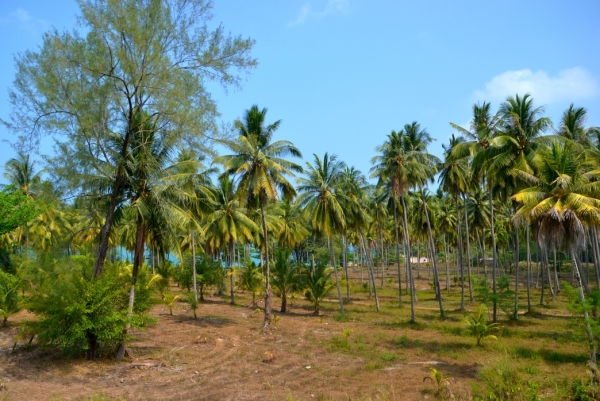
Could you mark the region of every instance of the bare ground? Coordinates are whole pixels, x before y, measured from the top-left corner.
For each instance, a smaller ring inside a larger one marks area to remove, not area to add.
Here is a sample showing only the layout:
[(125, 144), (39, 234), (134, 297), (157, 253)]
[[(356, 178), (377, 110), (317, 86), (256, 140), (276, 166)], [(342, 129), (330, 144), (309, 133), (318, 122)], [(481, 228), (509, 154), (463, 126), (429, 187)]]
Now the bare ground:
[[(406, 324), (409, 307), (397, 308), (392, 284), (385, 283), (389, 290), (382, 295), (383, 310), (377, 314), (366, 292), (356, 293), (348, 306), (349, 320), (336, 319), (337, 307), (335, 299), (329, 298), (320, 316), (311, 316), (312, 310), (304, 300), (295, 300), (291, 312), (279, 315), (274, 329), (267, 332), (261, 330), (262, 314), (244, 305), (249, 301), (249, 294), (241, 294), (236, 300), (238, 306), (230, 306), (227, 299), (211, 296), (201, 306), (196, 320), (183, 302), (177, 304), (172, 317), (162, 305), (156, 305), (150, 313), (158, 319), (157, 324), (133, 333), (134, 339), (129, 345), (130, 357), (120, 363), (108, 356), (95, 361), (64, 358), (57, 351), (21, 348), (29, 339), (20, 340), (16, 352), (9, 352), (15, 342), (19, 323), (34, 317), (24, 311), (11, 319), (11, 327), (0, 329), (0, 377), (3, 388), (0, 395), (10, 400), (92, 399), (169, 400), (317, 400), (321, 399), (394, 400), (434, 399), (435, 384), (425, 380), (432, 366), (444, 373), (455, 399), (468, 399), (480, 368), (507, 347), (496, 345), (491, 350), (474, 347), (472, 338), (439, 332), (434, 300), (420, 299), (418, 315), (427, 319), (429, 326), (416, 328)], [(552, 343), (552, 339), (534, 340), (529, 345), (532, 349)], [(553, 363), (541, 361), (540, 373), (551, 374)], [(461, 315), (455, 312), (450, 318), (449, 325), (459, 326)], [(568, 368), (584, 373), (582, 366), (568, 363)], [(352, 330), (346, 343), (341, 335), (344, 329)], [(535, 324), (524, 329), (536, 330)], [(450, 301), (447, 309), (455, 307)], [(421, 298), (432, 297), (424, 293)], [(560, 350), (560, 342), (554, 348)]]

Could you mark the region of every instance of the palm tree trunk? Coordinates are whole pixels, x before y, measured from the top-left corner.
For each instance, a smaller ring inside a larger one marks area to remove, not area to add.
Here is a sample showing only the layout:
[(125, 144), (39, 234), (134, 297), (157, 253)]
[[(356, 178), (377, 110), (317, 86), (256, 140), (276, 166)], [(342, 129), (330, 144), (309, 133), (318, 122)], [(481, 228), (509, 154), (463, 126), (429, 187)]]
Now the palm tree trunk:
[(586, 266), (587, 274), (587, 278), (588, 284), (590, 281), (590, 271), (589, 256), (589, 252), (587, 242), (586, 245), (584, 252), (585, 254)]
[(133, 314), (133, 310), (135, 297), (135, 287), (139, 270), (139, 268), (143, 262), (144, 247), (145, 239), (145, 225), (142, 216), (138, 214), (137, 219), (137, 223), (136, 246), (133, 266), (132, 271), (132, 276), (128, 306), (127, 321), (123, 334), (123, 339), (118, 348), (116, 359), (121, 361), (124, 357), (125, 353), (125, 341), (128, 331), (131, 327), (131, 318)]
[(399, 235), (397, 215), (397, 206), (395, 196), (395, 190), (394, 193), (393, 205), (394, 215), (394, 224), (395, 230), (396, 250), (397, 266), (398, 278), (398, 287), (399, 287), (398, 291), (399, 307), (403, 306), (402, 305), (402, 296), (401, 273), (400, 261), (399, 242)]
[(584, 273), (583, 264), (578, 255), (576, 255), (578, 263), (576, 264), (580, 278), (583, 284), (586, 294), (589, 296), (591, 292), (590, 291), (589, 284)]
[[(598, 241), (597, 236), (596, 227), (590, 227), (590, 233), (592, 250), (594, 261), (594, 267), (597, 284), (597, 289), (600, 290), (600, 275), (599, 262)], [(559, 291), (558, 286), (558, 280), (557, 283), (557, 292)]]
[(465, 219), (465, 235), (466, 241), (467, 263), (467, 269), (469, 288), (469, 295), (470, 303), (473, 304), (474, 300), (471, 278), (472, 273), (471, 266), (470, 242), (469, 235), (468, 213), (467, 202), (467, 198), (465, 194), (464, 199)]
[(372, 259), (370, 253), (370, 248), (368, 254), (367, 251), (366, 242), (361, 229), (360, 231), (360, 235), (364, 252), (365, 252), (365, 256), (368, 266), (369, 283), (370, 289), (372, 284), (372, 286), (375, 299), (377, 313), (380, 309), (380, 305), (375, 282), (374, 271), (374, 267)]
[(330, 249), (331, 255), (331, 260), (334, 271), (336, 283), (337, 290), (340, 306), (340, 312), (342, 316), (345, 316), (345, 312), (339, 279), (338, 270), (336, 265), (335, 254), (333, 243), (331, 236), (328, 236), (328, 241)]
[(403, 223), (404, 235), (406, 247), (406, 258), (405, 256), (407, 273), (409, 277), (410, 296), (411, 302), (411, 322), (416, 322), (415, 315), (415, 300), (416, 298), (414, 280), (410, 263), (410, 241), (408, 233), (408, 223), (406, 207), (403, 194), (400, 197), (402, 203), (403, 213)]
[(420, 278), (420, 242), (421, 241), (417, 240), (417, 278)]
[(432, 232), (431, 225), (428, 212), (424, 194), (422, 187), (421, 192), (427, 224), (428, 234), (431, 253), (434, 278), (434, 285), (436, 288), (441, 318), (444, 318), (445, 316), (443, 305), (442, 295), (440, 286), (438, 270), (436, 253), (435, 244)]
[(488, 274), (486, 258), (485, 245), (484, 230), (482, 227), (481, 232), (481, 245), (483, 258), (483, 262), (484, 278), (486, 283), (488, 283)]
[[(364, 267), (366, 255), (363, 254), (364, 251), (361, 251), (359, 256), (360, 264), (361, 281), (361, 285), (364, 284)], [(370, 291), (369, 297), (371, 294), (371, 290), (369, 286), (369, 293)], [(362, 250), (362, 246), (359, 245), (359, 249), (360, 247)]]
[(495, 235), (494, 220), (494, 210), (492, 188), (492, 183), (488, 176), (488, 194), (490, 209), (490, 222), (491, 230), (492, 252), (492, 275), (493, 301), (493, 322), (496, 323), (497, 321), (497, 303), (496, 299), (497, 291), (496, 275), (497, 265), (497, 255)]
[(547, 263), (547, 252), (542, 252), (541, 255), (541, 264), (540, 268), (541, 280), (541, 292), (539, 305), (544, 305), (545, 285), (545, 279), (544, 274), (545, 266)]
[(464, 300), (465, 296), (465, 288), (464, 271), (463, 248), (462, 240), (461, 223), (461, 218), (460, 209), (457, 196), (454, 196), (455, 203), (457, 212), (457, 228), (458, 250), (458, 257), (460, 269), (461, 289), (461, 293), (460, 310), (465, 312), (465, 304)]
[(449, 252), (448, 253), (447, 236), (445, 232), (444, 235), (444, 243), (445, 257), (446, 277), (446, 283), (448, 295), (450, 295), (450, 274), (448, 262)]
[(383, 235), (381, 225), (379, 228), (380, 245), (381, 249), (381, 284), (380, 288), (383, 289), (384, 283), (384, 271), (385, 267), (384, 260), (384, 248)]
[(554, 273), (556, 285), (556, 293), (560, 292), (560, 285), (559, 280), (557, 266), (556, 249), (556, 245), (553, 241), (553, 255)]
[(261, 199), (260, 204), (263, 230), (264, 246), (265, 268), (265, 278), (266, 282), (264, 300), (264, 316), (263, 331), (269, 328), (272, 321), (272, 298), (270, 282), (269, 250), (268, 243), (268, 236), (266, 218), (264, 207), (265, 207), (265, 201)]
[(514, 316), (513, 316), (516, 321), (519, 317), (519, 308), (518, 304), (519, 300), (519, 246), (519, 228), (517, 224), (515, 224), (515, 282), (515, 297)]
[(342, 234), (343, 248), (343, 265), (344, 271), (346, 278), (346, 286), (347, 294), (346, 298), (349, 303), (350, 301), (350, 291), (348, 270), (347, 255), (347, 243), (346, 236)]
[(197, 303), (198, 300), (197, 277), (196, 266), (195, 240), (194, 235), (194, 231), (192, 228), (190, 231), (191, 240), (192, 256), (193, 283), (194, 292), (194, 296)]
[(546, 248), (545, 252), (546, 256), (545, 255), (546, 265), (546, 275), (549, 287), (550, 295), (551, 293), (552, 300), (554, 300), (555, 296), (554, 287), (553, 289), (552, 281), (552, 277), (550, 273), (550, 267), (549, 262), (548, 251)]
[(526, 280), (527, 290), (527, 295), (528, 313), (531, 313), (532, 309), (531, 308), (531, 263), (530, 240), (530, 227), (529, 223), (526, 224), (527, 250), (527, 270), (526, 274), (527, 274)]
[(584, 319), (586, 330), (588, 337), (589, 346), (590, 350), (590, 359), (587, 365), (591, 368), (593, 381), (595, 384), (598, 380), (598, 371), (596, 355), (596, 344), (589, 320), (589, 316), (583, 290), (583, 284), (581, 278), (577, 261), (574, 250), (572, 248), (571, 252), (572, 262), (576, 267), (573, 271), (574, 271), (579, 285), (579, 297), (584, 313)]
[(230, 295), (231, 299), (230, 303), (231, 305), (235, 305), (234, 284), (234, 277), (233, 266), (235, 262), (235, 242), (232, 237), (230, 244), (230, 264), (229, 268), (230, 278)]
[(536, 255), (537, 267), (538, 271), (537, 272), (536, 285), (536, 289), (539, 288), (540, 276), (541, 278), (542, 270), (541, 264), (542, 262), (541, 255), (542, 255), (539, 244), (536, 244)]

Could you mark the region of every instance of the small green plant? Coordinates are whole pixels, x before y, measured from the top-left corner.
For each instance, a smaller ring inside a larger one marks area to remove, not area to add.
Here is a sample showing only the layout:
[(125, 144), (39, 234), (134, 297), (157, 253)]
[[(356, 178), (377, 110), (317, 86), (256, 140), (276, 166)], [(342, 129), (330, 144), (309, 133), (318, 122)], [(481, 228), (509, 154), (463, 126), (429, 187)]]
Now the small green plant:
[(237, 273), (236, 273), (239, 278), (239, 284), (242, 289), (249, 291), (252, 295), (252, 308), (258, 308), (258, 303), (257, 305), (256, 298), (257, 294), (260, 290), (263, 283), (264, 278), (259, 267), (255, 263), (248, 259), (243, 267), (239, 268)]
[(346, 322), (350, 321), (350, 317), (349, 319), (348, 315), (343, 315), (340, 313), (339, 313), (334, 316), (334, 320), (338, 322)]
[(169, 309), (170, 315), (174, 315), (172, 311), (174, 306), (177, 301), (177, 300), (181, 298), (181, 295), (177, 295), (175, 296), (169, 292), (164, 292), (163, 295), (163, 302)]
[(318, 316), (320, 309), (320, 303), (329, 293), (335, 286), (331, 279), (333, 268), (327, 267), (325, 263), (319, 262), (304, 269), (302, 274), (300, 277), (300, 282), (303, 288), (304, 288), (303, 293), (306, 298), (314, 307), (314, 311), (313, 315)]
[(383, 360), (389, 362), (393, 361), (395, 360), (397, 356), (396, 354), (386, 353), (382, 356), (382, 358)]
[(540, 399), (538, 393), (540, 388), (540, 384), (532, 380), (530, 380), (526, 382), (528, 390), (527, 392), (527, 396), (528, 400), (532, 401), (536, 401)]
[(488, 339), (493, 339), (497, 340), (497, 337), (491, 334), (489, 334), (498, 330), (498, 323), (487, 323), (487, 308), (484, 304), (480, 304), (472, 315), (468, 315), (464, 320), (464, 322), (470, 335), (476, 338), (477, 342), (477, 346), (480, 346), (482, 341)]
[(436, 389), (435, 396), (445, 398), (443, 399), (449, 398), (453, 398), (450, 392), (449, 387), (449, 379), (440, 371), (430, 366), (430, 375), (425, 377), (422, 382), (429, 380), (436, 384)]
[(199, 307), (199, 301), (197, 300), (194, 292), (187, 292), (185, 295), (185, 299), (187, 303), (188, 303), (191, 310), (193, 311), (194, 319), (197, 319), (197, 312), (196, 312)]
[(402, 335), (396, 342), (395, 340), (395, 344), (401, 347), (405, 347), (409, 344), (409, 340), (407, 336), (406, 335)]
[(348, 339), (352, 331), (353, 330), (348, 328), (342, 330), (341, 335), (336, 335), (332, 336), (332, 343), (335, 348), (344, 349), (348, 349), (350, 346)]
[(348, 339), (353, 330), (349, 328), (347, 328), (343, 330), (341, 335), (343, 340), (347, 345), (348, 343)]
[(592, 382), (588, 383), (584, 383), (579, 379), (575, 379), (571, 384), (569, 388), (569, 399), (577, 401), (588, 401), (595, 400), (597, 395), (596, 388)]
[(379, 364), (378, 364), (374, 362), (370, 362), (365, 365), (365, 370), (369, 372), (371, 372), (375, 370), (380, 367)]
[(530, 375), (535, 375), (539, 373), (539, 369), (535, 367), (531, 366), (528, 366), (523, 369), (525, 373), (532, 374)]
[(281, 317), (277, 316), (276, 313), (272, 312), (273, 316), (272, 322), (273, 324), (273, 328), (276, 329), (277, 322), (278, 323), (281, 319)]

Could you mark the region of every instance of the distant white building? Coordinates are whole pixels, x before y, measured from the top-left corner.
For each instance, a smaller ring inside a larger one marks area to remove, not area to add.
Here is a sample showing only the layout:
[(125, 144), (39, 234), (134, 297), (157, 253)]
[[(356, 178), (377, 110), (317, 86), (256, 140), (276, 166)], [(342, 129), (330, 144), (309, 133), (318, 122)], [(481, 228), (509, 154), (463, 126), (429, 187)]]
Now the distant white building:
[(429, 262), (429, 259), (426, 257), (419, 257), (421, 258), (415, 257), (411, 257), (410, 260), (411, 263), (420, 263), (425, 264)]

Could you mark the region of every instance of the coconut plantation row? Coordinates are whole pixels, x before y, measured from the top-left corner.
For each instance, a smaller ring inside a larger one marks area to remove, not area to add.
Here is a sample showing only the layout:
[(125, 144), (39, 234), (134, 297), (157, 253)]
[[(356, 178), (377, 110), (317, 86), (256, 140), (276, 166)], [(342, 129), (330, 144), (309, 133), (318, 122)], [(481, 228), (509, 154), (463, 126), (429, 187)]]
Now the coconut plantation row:
[(286, 125), (257, 104), (240, 111), (241, 117), (219, 128), (217, 106), (207, 89), (216, 84), (237, 90), (258, 61), (252, 56), (253, 39), (228, 34), (221, 25), (210, 29), (210, 2), (197, 0), (157, 1), (119, 0), (80, 2), (82, 32), (52, 30), (44, 34), (39, 48), (15, 56), (16, 77), (8, 95), (13, 112), (3, 124), (11, 132), (15, 155), (4, 165), (5, 184), (0, 190), (0, 395), (15, 399), (256, 399), (387, 400), (422, 399), (533, 400), (598, 399), (597, 347), (600, 336), (600, 128), (586, 125), (587, 110), (573, 104), (554, 122), (529, 93), (514, 94), (496, 107), (486, 102), (474, 104), (468, 127), (450, 123), (453, 135), (444, 141), (442, 158), (433, 155), (434, 133), (427, 132), (427, 121), (400, 121), (392, 132), (382, 132), (368, 171), (360, 171), (333, 150), (304, 156), (286, 134)]
[[(380, 295), (385, 294), (387, 308), (408, 312), (406, 323), (418, 327), (420, 299), (432, 298), (440, 323), (464, 313), (464, 331), (473, 335), (478, 346), (499, 336), (498, 322), (527, 320), (537, 305), (553, 308), (568, 301), (573, 323), (587, 336), (588, 365), (595, 383), (597, 334), (596, 302), (600, 280), (597, 228), (600, 209), (598, 186), (598, 130), (585, 126), (585, 110), (571, 105), (555, 128), (529, 95), (509, 97), (494, 115), (489, 104), (475, 105), (469, 130), (453, 124), (457, 132), (444, 147), (444, 161), (427, 152), (432, 136), (415, 121), (387, 135), (372, 160), (371, 183), (364, 174), (330, 154), (316, 155), (303, 167), (295, 161), (302, 156), (290, 141), (274, 139), (281, 122), (267, 123), (267, 110), (253, 106), (234, 124), (239, 138), (225, 143), (230, 153), (215, 157), (211, 165), (204, 165), (193, 151), (178, 151), (164, 139), (158, 119), (140, 111), (122, 167), (122, 183), (112, 211), (108, 200), (110, 180), (98, 176), (84, 194), (65, 202), (64, 193), (43, 177), (28, 155), (20, 154), (5, 165), (5, 177), (12, 183), (2, 191), (3, 215), (1, 291), (3, 326), (24, 308), (35, 316), (21, 327), (27, 346), (55, 349), (72, 356), (87, 354), (88, 359), (111, 355), (123, 359), (132, 329), (159, 323), (147, 315), (154, 305), (163, 304), (172, 314), (174, 305), (186, 302), (195, 319), (207, 294), (217, 294), (223, 304), (241, 304), (264, 317), (255, 327), (267, 333), (286, 311), (288, 302), (303, 296), (310, 305), (304, 314), (319, 316), (321, 304), (336, 299), (335, 319), (351, 322), (353, 300), (365, 297), (374, 314), (382, 309)], [(427, 187), (436, 179), (440, 186), (434, 194)], [(423, 281), (429, 284), (423, 290), (414, 284)]]

